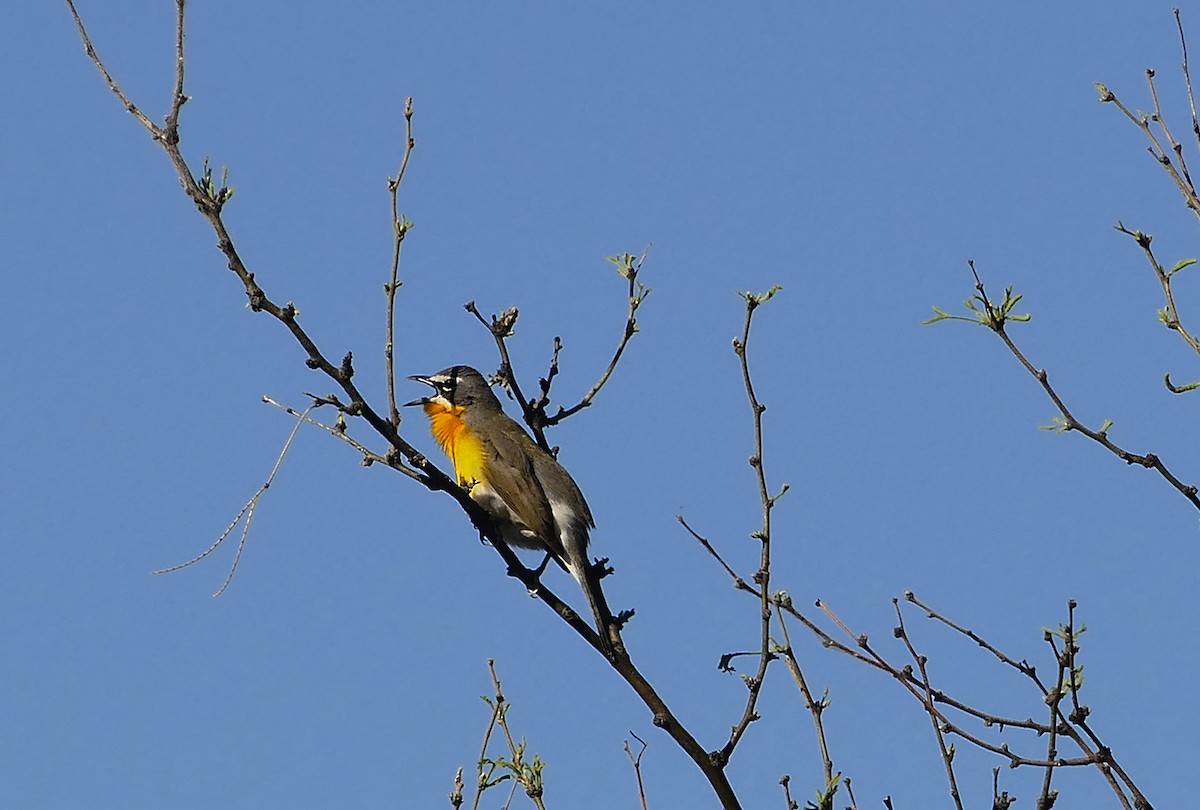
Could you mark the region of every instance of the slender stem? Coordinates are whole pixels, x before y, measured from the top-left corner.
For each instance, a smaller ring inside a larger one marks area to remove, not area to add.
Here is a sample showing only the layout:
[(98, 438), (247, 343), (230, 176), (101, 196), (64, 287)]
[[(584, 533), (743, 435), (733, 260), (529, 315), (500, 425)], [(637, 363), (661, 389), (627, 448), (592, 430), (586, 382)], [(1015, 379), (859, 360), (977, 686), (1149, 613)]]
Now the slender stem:
[(829, 751), (823, 723), (823, 712), (827, 705), (824, 700), (819, 703), (813, 698), (796, 656), (783, 614), (777, 605), (777, 619), (784, 641), (784, 648), (781, 654), (804, 700), (805, 708), (809, 711), (814, 723), (815, 732), (821, 756), (826, 786), (832, 783), (834, 772), (834, 767)]
[(939, 714), (935, 708), (927, 668), (927, 657), (918, 653), (912, 643), (904, 623), (903, 614), (898, 599), (892, 599), (898, 622), (897, 634), (902, 640), (910, 655), (919, 668), (925, 687), (923, 700), (926, 712), (930, 719), (944, 766), (950, 789), (950, 793), (957, 810), (964, 810), (953, 766), (954, 751), (946, 744), (941, 725), (938, 720)]
[(390, 278), (385, 286), (386, 310), (385, 371), (389, 419), (394, 427), (399, 427), (400, 419), (395, 393), (394, 336), (395, 312), (395, 296), (400, 283), (398, 277), (402, 246), (407, 234), (408, 224), (398, 211), (398, 192), (416, 143), (412, 130), (413, 100), (409, 96), (405, 102), (404, 112), (405, 124), (405, 144), (399, 169), (395, 178), (388, 178), (394, 239)]
[(770, 627), (772, 612), (770, 597), (771, 514), (775, 501), (767, 490), (764, 468), (763, 414), (767, 408), (757, 398), (751, 375), (748, 358), (748, 346), (753, 316), (760, 302), (753, 295), (747, 295), (745, 314), (741, 338), (734, 341), (734, 352), (738, 356), (746, 395), (752, 413), (754, 444), (754, 451), (749, 461), (754, 472), (761, 505), (761, 527), (754, 534), (760, 542), (760, 563), (753, 579), (759, 590), (760, 632), (757, 668), (755, 674), (747, 679), (748, 693), (742, 716), (732, 729), (729, 739), (721, 751), (723, 759), (728, 761), (751, 723), (759, 718), (756, 707), (770, 661), (776, 657), (771, 650)]
[(1106, 428), (1098, 431), (1088, 428), (1076, 419), (1055, 389), (1049, 384), (1047, 371), (1035, 367), (1018, 347), (1009, 335), (995, 305), (987, 296), (983, 284), (975, 270), (973, 262), (968, 263), (975, 278), (979, 299), (983, 302), (988, 319), (987, 325), (1002, 341), (1017, 360), (1036, 380), (1061, 414), (1063, 431), (1077, 431), (1102, 446), (1128, 464), (1136, 465), (1155, 470), (1190, 502), (1196, 509), (1200, 510), (1200, 499), (1196, 485), (1183, 483), (1166, 466), (1157, 455), (1150, 453), (1142, 455), (1130, 452), (1110, 440)]
[(1179, 8), (1174, 8), (1173, 12), (1179, 35), (1182, 57), (1181, 69), (1185, 78), (1186, 90), (1190, 109), (1193, 135), (1197, 138), (1197, 145), (1200, 146), (1200, 120), (1197, 116), (1197, 109), (1190, 72), (1187, 45)]
[(633, 753), (627, 739), (624, 743), (624, 749), (631, 763), (635, 776), (641, 810), (648, 810), (648, 806), (642, 774), (640, 766), (642, 757), (647, 748), (647, 744), (637, 735), (630, 732), (631, 736), (642, 746), (636, 756)]
[[(649, 245), (640, 258), (629, 265), (627, 274), (628, 288), (628, 306), (627, 315), (621, 337), (610, 361), (598, 379), (577, 404), (561, 409), (554, 416), (546, 417), (543, 409), (548, 403), (548, 385), (542, 393), (546, 404), (541, 407), (545, 426), (553, 426), (592, 404), (594, 399), (610, 378), (622, 356), (625, 349), (633, 335), (638, 331), (636, 314), (649, 292), (639, 287), (638, 277), (649, 250)], [(552, 364), (552, 373), (547, 379), (548, 383), (556, 371), (557, 347)]]
[[(88, 57), (99, 71), (108, 87), (120, 101), (122, 105), (156, 140), (162, 137), (162, 130), (147, 117), (126, 95), (111, 75), (97, 53), (82, 21), (72, 0), (65, 0), (68, 6)], [(182, 71), (177, 67), (177, 76), (182, 76)]]

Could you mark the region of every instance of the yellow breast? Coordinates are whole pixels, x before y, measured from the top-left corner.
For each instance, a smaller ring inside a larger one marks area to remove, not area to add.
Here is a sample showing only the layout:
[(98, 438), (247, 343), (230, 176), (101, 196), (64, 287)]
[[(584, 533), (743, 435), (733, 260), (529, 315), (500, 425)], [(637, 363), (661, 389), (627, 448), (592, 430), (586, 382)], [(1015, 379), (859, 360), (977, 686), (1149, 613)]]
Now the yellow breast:
[(451, 460), (460, 485), (467, 486), (477, 483), (485, 483), (483, 446), (476, 436), (462, 419), (463, 408), (458, 406), (450, 407), (430, 402), (423, 406), (424, 411), (430, 420), (432, 433), (438, 444)]

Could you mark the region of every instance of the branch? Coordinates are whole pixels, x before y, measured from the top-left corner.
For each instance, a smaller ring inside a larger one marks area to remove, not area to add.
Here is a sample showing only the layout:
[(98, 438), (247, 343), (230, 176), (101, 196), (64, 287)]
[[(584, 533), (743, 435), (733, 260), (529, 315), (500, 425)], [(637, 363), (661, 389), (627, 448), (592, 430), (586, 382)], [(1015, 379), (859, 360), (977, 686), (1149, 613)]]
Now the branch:
[(640, 806), (642, 810), (648, 810), (647, 799), (645, 793), (642, 775), (640, 767), (641, 759), (647, 748), (647, 743), (630, 730), (630, 735), (641, 744), (641, 748), (635, 758), (630, 746), (628, 740), (624, 741), (624, 749), (631, 763), (635, 775)]
[[(753, 315), (759, 305), (772, 297), (779, 288), (775, 286), (770, 292), (762, 295), (742, 293), (745, 303), (745, 314), (741, 338), (733, 340), (733, 350), (739, 360), (745, 391), (752, 415), (754, 450), (748, 461), (754, 471), (761, 507), (761, 527), (752, 535), (760, 541), (760, 563), (753, 580), (759, 588), (760, 632), (757, 669), (754, 675), (745, 678), (748, 688), (747, 701), (741, 718), (732, 729), (730, 737), (721, 752), (724, 759), (729, 759), (751, 723), (759, 718), (756, 708), (769, 663), (776, 657), (771, 649), (770, 630), (772, 607), (769, 595), (771, 550), (771, 514), (778, 496), (770, 496), (767, 487), (763, 463), (764, 450), (762, 416), (767, 407), (758, 401), (752, 380), (747, 353)], [(788, 489), (785, 484), (779, 495)]]
[(934, 706), (933, 692), (927, 670), (927, 658), (916, 651), (907, 632), (899, 605), (899, 600), (893, 598), (893, 605), (899, 625), (895, 628), (895, 635), (902, 640), (914, 662), (918, 665), (925, 686), (923, 701), (926, 712), (931, 721), (950, 788), (950, 794), (957, 810), (964, 810), (953, 767), (954, 749), (953, 743), (947, 747), (942, 728), (938, 721), (938, 713)]
[(814, 723), (814, 727), (821, 756), (825, 782), (826, 785), (835, 785), (840, 773), (835, 776), (833, 763), (829, 751), (823, 723), (823, 711), (829, 706), (827, 690), (819, 702), (814, 699), (796, 656), (781, 608), (776, 604), (777, 618), (784, 640), (784, 647), (778, 651), (783, 658), (801, 694), (805, 707), (809, 711)]
[(553, 417), (545, 417), (545, 408), (549, 403), (549, 387), (557, 371), (557, 359), (560, 346), (557, 338), (550, 371), (547, 376), (537, 408), (541, 415), (541, 423), (548, 427), (556, 425), (572, 415), (589, 406), (611, 376), (632, 336), (639, 331), (635, 315), (652, 290), (640, 282), (638, 278), (647, 255), (652, 246), (648, 245), (640, 257), (635, 260), (632, 254), (627, 253), (617, 257), (609, 257), (609, 261), (617, 266), (617, 273), (628, 280), (628, 308), (626, 321), (616, 349), (608, 365), (599, 378), (579, 402), (568, 408), (561, 407)]
[[(110, 91), (118, 98), (125, 110), (131, 114), (156, 141), (163, 137), (164, 131), (154, 124), (126, 95), (113, 78), (100, 58), (76, 9), (73, 0), (65, 0), (68, 6), (88, 57), (101, 74)], [(167, 120), (177, 120), (179, 108), (183, 102), (178, 100), (182, 98), (181, 85), (183, 73), (182, 65), (177, 63), (176, 76), (176, 92), (174, 97), (178, 106), (173, 104)], [(178, 13), (182, 15), (182, 0), (177, 0)], [(177, 36), (177, 48), (183, 47), (181, 41)]]
[(1037, 381), (1060, 413), (1051, 429), (1061, 432), (1075, 431), (1094, 441), (1128, 464), (1154, 470), (1200, 511), (1200, 501), (1196, 485), (1183, 483), (1154, 453), (1138, 454), (1129, 451), (1111, 441), (1106, 433), (1113, 424), (1107, 420), (1099, 430), (1090, 429), (1075, 418), (1061, 397), (1049, 383), (1047, 371), (1035, 367), (1018, 347), (1007, 332), (1006, 323), (1010, 320), (1028, 320), (1028, 316), (1012, 316), (1011, 310), (1022, 296), (1012, 294), (1012, 286), (1006, 289), (1004, 301), (999, 304), (989, 298), (973, 262), (969, 260), (968, 265), (975, 279), (976, 296), (967, 302), (967, 307), (975, 313), (974, 317), (952, 316), (935, 307), (935, 317), (924, 322), (928, 324), (946, 320), (970, 321), (986, 327), (997, 335), (1017, 360)]
[[(1169, 175), (1183, 196), (1186, 206), (1200, 216), (1200, 198), (1182, 166), (1177, 167), (1175, 160), (1175, 153), (1169, 133), (1164, 129), (1170, 149), (1164, 147), (1150, 126), (1152, 122), (1161, 123), (1161, 117), (1157, 109), (1153, 115), (1145, 113), (1134, 113), (1105, 85), (1096, 83), (1100, 103), (1111, 103), (1119, 109), (1123, 115), (1141, 131), (1150, 143), (1147, 150)], [(1156, 93), (1153, 86), (1154, 70), (1147, 70), (1147, 79), (1150, 84), (1152, 94)]]
[(638, 332), (636, 313), (651, 291), (641, 283), (638, 277), (650, 246), (637, 260), (630, 254), (609, 258), (617, 267), (618, 273), (628, 281), (628, 312), (621, 338), (611, 360), (597, 381), (578, 403), (568, 408), (560, 407), (554, 416), (547, 416), (546, 411), (551, 402), (550, 393), (553, 382), (559, 373), (558, 359), (563, 344), (559, 335), (554, 338), (552, 357), (547, 375), (539, 380), (539, 396), (534, 399), (525, 397), (512, 364), (506, 341), (513, 334), (519, 314), (518, 308), (510, 308), (488, 319), (483, 316), (473, 300), (463, 305), (492, 335), (501, 361), (496, 377), (520, 405), (524, 422), (530, 429), (537, 444), (553, 455), (553, 450), (545, 436), (545, 429), (553, 426), (589, 406), (613, 374), (631, 337)]
[(259, 501), (272, 484), (302, 424), (308, 420), (308, 414), (315, 405), (298, 414), (289, 408), (288, 412), (298, 417), (273, 466), (266, 480), (243, 506), (229, 525), (207, 549), (185, 562), (165, 568), (152, 571), (155, 575), (171, 573), (184, 569), (202, 560), (217, 549), (228, 537), (236, 526), (245, 518), (234, 559), (223, 583), (212, 595), (217, 598), (222, 595), (230, 584), (238, 566), (247, 542), (249, 533)]
[(385, 370), (389, 416), (392, 425), (398, 429), (401, 419), (396, 403), (394, 353), (395, 294), (400, 285), (398, 273), (403, 242), (412, 223), (398, 213), (398, 191), (404, 177), (412, 151), (416, 144), (412, 129), (413, 101), (409, 96), (405, 102), (404, 113), (406, 134), (402, 159), (396, 177), (388, 179), (387, 187), (390, 194), (393, 229), (393, 255), (389, 282), (385, 284), (386, 310)]
[(1118, 222), (1113, 228), (1119, 232), (1131, 237), (1143, 251), (1162, 289), (1165, 305), (1159, 312), (1160, 321), (1169, 329), (1178, 333), (1193, 350), (1200, 353), (1200, 338), (1194, 335), (1182, 324), (1171, 286), (1172, 280), (1176, 273), (1197, 263), (1195, 259), (1187, 259), (1177, 262), (1169, 272), (1158, 261), (1151, 246), (1153, 239), (1152, 235), (1136, 230), (1131, 230), (1125, 227), (1122, 222)]
[(522, 410), (523, 420), (529, 427), (537, 444), (548, 453), (555, 455), (544, 435), (544, 428), (531, 403), (523, 394), (508, 351), (506, 341), (514, 332), (519, 312), (514, 306), (497, 315), (493, 314), (490, 320), (485, 319), (473, 300), (464, 304), (464, 308), (489, 330), (496, 345), (501, 364), (495, 377), (500, 383), (518, 402)]

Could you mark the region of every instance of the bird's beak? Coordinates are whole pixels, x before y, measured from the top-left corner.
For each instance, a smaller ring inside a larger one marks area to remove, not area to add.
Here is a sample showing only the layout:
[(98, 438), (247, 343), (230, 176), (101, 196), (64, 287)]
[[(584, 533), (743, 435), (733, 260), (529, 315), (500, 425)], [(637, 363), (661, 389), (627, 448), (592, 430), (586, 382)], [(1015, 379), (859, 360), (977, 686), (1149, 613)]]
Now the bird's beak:
[[(417, 381), (433, 387), (435, 387), (432, 382), (428, 377), (418, 375), (408, 376), (409, 380)], [(430, 401), (428, 397), (422, 397), (406, 403), (401, 407), (407, 407), (426, 404)]]

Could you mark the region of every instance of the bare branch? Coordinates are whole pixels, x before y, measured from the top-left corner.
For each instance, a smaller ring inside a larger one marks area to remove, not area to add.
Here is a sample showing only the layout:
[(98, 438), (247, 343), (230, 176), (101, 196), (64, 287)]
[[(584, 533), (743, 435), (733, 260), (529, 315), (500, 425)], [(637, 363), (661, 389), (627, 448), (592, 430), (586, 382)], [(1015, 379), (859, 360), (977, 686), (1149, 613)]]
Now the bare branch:
[(782, 788), (785, 800), (785, 806), (786, 810), (799, 810), (800, 806), (796, 801), (792, 799), (790, 792), (790, 776), (786, 774), (778, 781)]
[(1185, 79), (1187, 96), (1191, 114), (1192, 131), (1197, 140), (1197, 146), (1200, 147), (1200, 121), (1197, 116), (1197, 110), (1190, 72), (1186, 39), (1182, 23), (1180, 10), (1174, 7), (1173, 12), (1179, 35), (1182, 58), (1181, 69)]
[(770, 632), (772, 609), (770, 598), (771, 516), (775, 503), (767, 488), (763, 461), (764, 449), (762, 416), (767, 407), (758, 400), (752, 380), (748, 357), (748, 345), (754, 312), (762, 302), (769, 299), (770, 295), (743, 294), (746, 304), (741, 338), (733, 340), (733, 350), (739, 360), (745, 391), (752, 415), (754, 449), (749, 461), (754, 472), (761, 505), (761, 526), (753, 534), (760, 542), (760, 565), (754, 576), (754, 582), (759, 587), (760, 632), (757, 669), (754, 675), (745, 678), (749, 691), (742, 716), (731, 732), (730, 738), (722, 750), (722, 756), (728, 761), (751, 723), (759, 718), (756, 707), (769, 664), (776, 657), (771, 649)]
[(549, 385), (557, 368), (558, 344), (557, 337), (554, 356), (542, 395), (540, 411), (544, 426), (553, 426), (590, 405), (594, 399), (610, 378), (632, 336), (638, 332), (636, 313), (651, 291), (640, 282), (639, 277), (643, 264), (652, 245), (647, 245), (641, 256), (635, 260), (630, 253), (617, 257), (610, 257), (610, 261), (618, 266), (618, 271), (628, 282), (628, 308), (626, 321), (616, 349), (608, 365), (599, 378), (577, 404), (566, 408), (561, 407), (554, 416), (546, 417), (544, 408), (549, 404)]
[(110, 91), (119, 99), (124, 109), (132, 115), (147, 131), (156, 140), (160, 140), (163, 136), (163, 130), (150, 120), (127, 96), (109, 72), (97, 52), (72, 0), (66, 0), (87, 55), (101, 74)]
[(385, 372), (390, 424), (398, 429), (400, 420), (395, 393), (394, 337), (395, 311), (395, 294), (400, 285), (398, 277), (402, 246), (411, 224), (398, 210), (398, 192), (406, 171), (413, 150), (416, 144), (412, 129), (413, 99), (409, 96), (405, 102), (404, 112), (405, 124), (405, 144), (399, 169), (395, 178), (389, 178), (387, 185), (390, 196), (393, 228), (393, 254), (389, 281), (385, 285), (386, 309)]
[[(1143, 133), (1151, 145), (1146, 149), (1169, 175), (1183, 196), (1185, 203), (1195, 214), (1200, 215), (1200, 198), (1177, 166), (1174, 159), (1175, 152), (1164, 147), (1150, 126), (1152, 118), (1148, 113), (1133, 113), (1106, 85), (1096, 85), (1100, 95), (1100, 102), (1111, 103), (1119, 109), (1121, 113)], [(1149, 71), (1148, 78), (1153, 78), (1153, 72)]]
[(648, 810), (648, 807), (640, 765), (642, 756), (645, 752), (648, 744), (630, 730), (630, 735), (641, 744), (641, 748), (636, 756), (632, 753), (628, 740), (624, 741), (624, 749), (631, 763), (635, 776), (638, 792), (639, 802), (642, 810)]
[(934, 707), (933, 692), (927, 670), (927, 658), (916, 651), (907, 632), (898, 600), (893, 598), (893, 605), (897, 618), (898, 624), (894, 634), (902, 640), (910, 655), (919, 668), (924, 686), (923, 700), (926, 712), (930, 719), (942, 759), (950, 789), (950, 794), (958, 810), (964, 810), (953, 766), (954, 748), (952, 744), (947, 746), (941, 726), (938, 721), (939, 713)]
[(783, 658), (802, 696), (805, 706), (813, 719), (815, 732), (821, 756), (825, 781), (827, 785), (833, 783), (835, 778), (833, 762), (829, 752), (823, 721), (823, 712), (827, 706), (827, 692), (819, 702), (814, 699), (798, 661), (780, 606), (776, 604), (778, 624), (784, 639), (784, 645), (778, 652)]
[(1195, 336), (1183, 325), (1171, 286), (1173, 278), (1178, 271), (1196, 263), (1195, 260), (1185, 260), (1178, 263), (1168, 272), (1155, 256), (1152, 247), (1152, 235), (1136, 230), (1130, 230), (1119, 221), (1113, 228), (1117, 231), (1130, 237), (1136, 242), (1146, 257), (1161, 287), (1165, 303), (1159, 314), (1161, 322), (1169, 329), (1178, 333), (1193, 350), (1200, 353), (1200, 337)]

